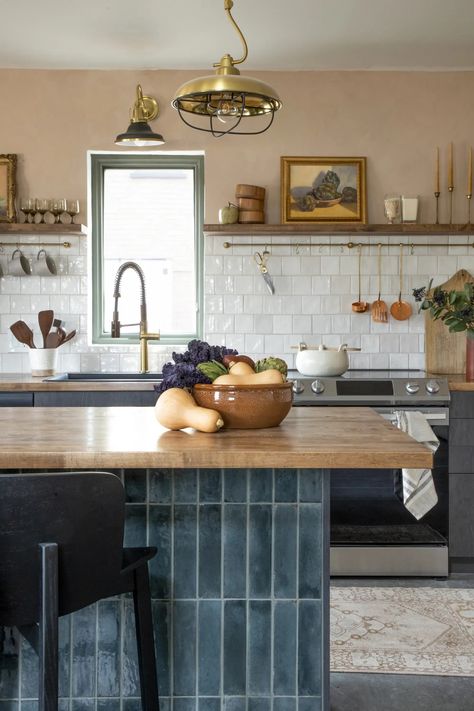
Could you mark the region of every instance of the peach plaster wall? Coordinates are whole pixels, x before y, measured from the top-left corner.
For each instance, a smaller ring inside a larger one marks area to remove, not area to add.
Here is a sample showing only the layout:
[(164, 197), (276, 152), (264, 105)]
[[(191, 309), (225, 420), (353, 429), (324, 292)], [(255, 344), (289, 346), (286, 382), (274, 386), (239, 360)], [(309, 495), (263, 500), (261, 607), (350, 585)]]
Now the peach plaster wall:
[[(163, 151), (205, 151), (206, 160), (206, 222), (216, 222), (218, 208), (233, 198), (236, 182), (248, 182), (265, 186), (268, 194), (267, 222), (280, 222), (280, 155), (367, 156), (368, 213), (370, 222), (383, 222), (383, 194), (392, 191), (422, 196), (422, 220), (428, 222), (433, 220), (433, 167), (435, 146), (440, 145), (442, 160), (442, 191), (446, 189), (446, 159), (448, 142), (453, 140), (455, 149), (455, 221), (465, 221), (463, 196), (466, 191), (466, 147), (474, 141), (474, 72), (257, 72), (244, 68), (247, 73), (270, 82), (280, 93), (284, 106), (269, 131), (261, 136), (215, 138), (185, 127), (169, 104), (175, 90), (183, 81), (209, 71), (80, 71), (0, 70), (0, 153), (18, 153), (18, 192), (23, 195), (79, 197), (83, 206), (81, 218), (85, 222), (86, 177), (86, 151), (91, 150), (117, 150), (113, 143), (114, 136), (126, 127), (136, 85), (140, 81), (145, 92), (157, 97), (161, 107), (161, 116), (152, 126), (167, 138)], [(441, 200), (442, 218), (446, 219), (446, 193)]]

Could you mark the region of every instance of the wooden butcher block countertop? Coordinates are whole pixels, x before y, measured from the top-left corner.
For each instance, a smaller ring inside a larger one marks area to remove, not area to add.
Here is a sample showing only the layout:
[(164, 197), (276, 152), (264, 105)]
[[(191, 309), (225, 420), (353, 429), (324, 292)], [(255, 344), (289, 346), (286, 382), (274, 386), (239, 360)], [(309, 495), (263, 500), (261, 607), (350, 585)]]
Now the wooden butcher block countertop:
[(34, 377), (29, 374), (0, 373), (0, 392), (64, 392), (79, 391), (83, 392), (88, 391), (144, 391), (153, 390), (154, 384), (158, 383), (160, 379), (154, 380), (135, 380), (131, 379), (122, 381), (118, 380), (100, 381), (102, 380), (62, 380), (48, 381), (41, 377)]
[(184, 431), (169, 431), (160, 426), (155, 419), (153, 407), (81, 408), (6, 408), (0, 408), (0, 469), (21, 468), (25, 469), (104, 468), (236, 468), (368, 468), (431, 467), (432, 455), (426, 448), (397, 429), (369, 408), (294, 408), (279, 427), (251, 430), (230, 429), (208, 434), (189, 429)]

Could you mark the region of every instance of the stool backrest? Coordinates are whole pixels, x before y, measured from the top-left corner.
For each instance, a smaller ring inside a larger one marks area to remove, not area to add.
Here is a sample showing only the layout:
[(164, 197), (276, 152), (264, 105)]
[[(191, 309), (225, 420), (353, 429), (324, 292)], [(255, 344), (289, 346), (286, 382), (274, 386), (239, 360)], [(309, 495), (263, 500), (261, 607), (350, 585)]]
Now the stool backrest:
[(122, 563), (125, 498), (123, 486), (119, 478), (113, 474), (102, 472), (65, 472), (59, 473), (30, 473), (0, 474), (0, 625), (26, 625), (38, 621), (41, 569), (39, 543), (58, 543), (59, 593), (59, 615), (66, 614), (115, 593)]

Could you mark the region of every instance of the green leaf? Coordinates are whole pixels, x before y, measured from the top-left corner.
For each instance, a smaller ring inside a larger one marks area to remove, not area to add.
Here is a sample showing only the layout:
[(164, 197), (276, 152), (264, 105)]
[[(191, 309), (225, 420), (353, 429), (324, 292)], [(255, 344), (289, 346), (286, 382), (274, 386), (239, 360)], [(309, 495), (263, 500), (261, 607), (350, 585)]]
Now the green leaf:
[(459, 321), (457, 323), (449, 327), (449, 331), (452, 332), (458, 332), (465, 331), (467, 328), (466, 324), (463, 323)]
[(224, 365), (217, 361), (214, 360), (210, 361), (199, 363), (196, 367), (207, 377), (213, 381), (221, 375), (227, 374), (228, 372)]

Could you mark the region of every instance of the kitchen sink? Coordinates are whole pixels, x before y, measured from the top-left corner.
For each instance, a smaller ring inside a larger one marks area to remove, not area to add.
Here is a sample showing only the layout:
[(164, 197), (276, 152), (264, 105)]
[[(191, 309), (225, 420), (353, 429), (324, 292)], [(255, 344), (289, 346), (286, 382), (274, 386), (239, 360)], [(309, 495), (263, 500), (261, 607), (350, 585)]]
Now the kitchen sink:
[(162, 373), (153, 372), (141, 373), (137, 372), (133, 373), (104, 372), (100, 373), (82, 372), (76, 372), (72, 373), (64, 373), (47, 377), (43, 382), (69, 381), (73, 382), (82, 381), (92, 381), (96, 382), (105, 381), (127, 382), (144, 381), (158, 381), (162, 379)]

